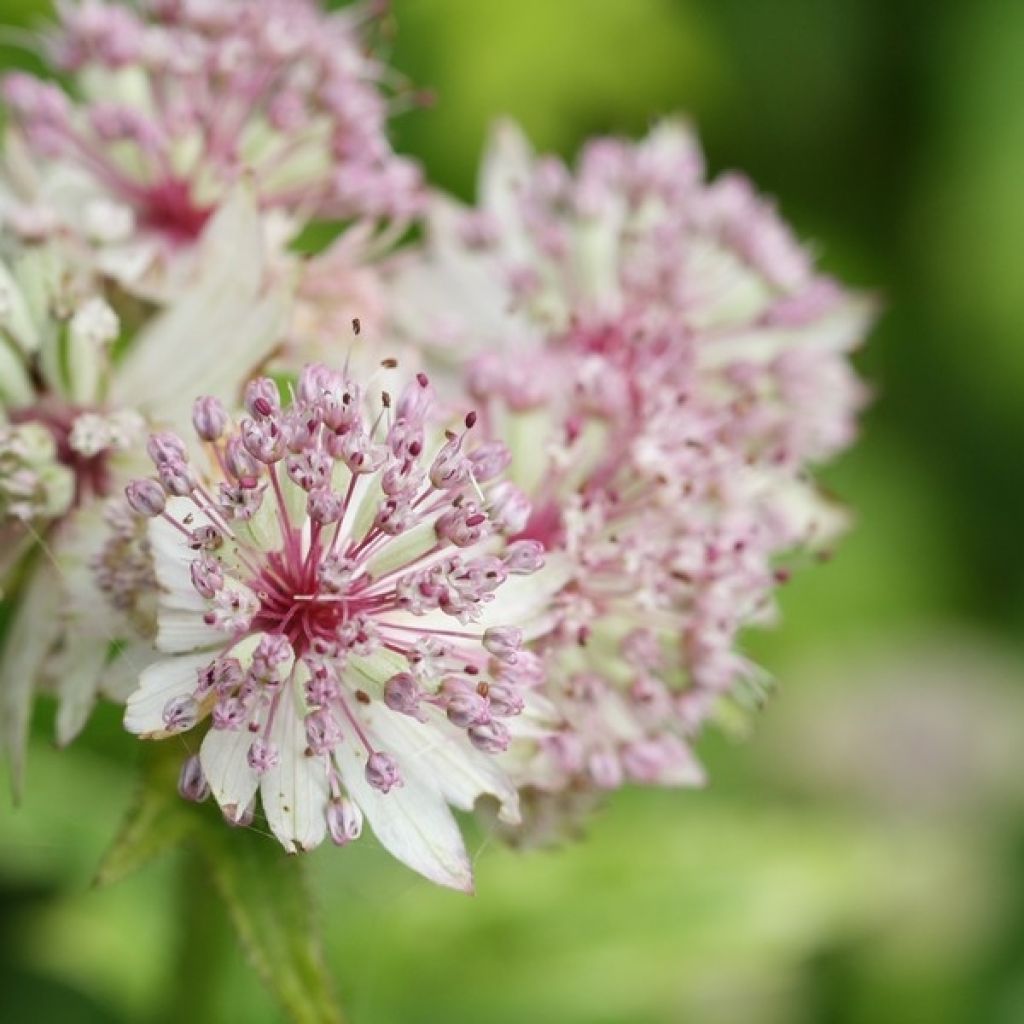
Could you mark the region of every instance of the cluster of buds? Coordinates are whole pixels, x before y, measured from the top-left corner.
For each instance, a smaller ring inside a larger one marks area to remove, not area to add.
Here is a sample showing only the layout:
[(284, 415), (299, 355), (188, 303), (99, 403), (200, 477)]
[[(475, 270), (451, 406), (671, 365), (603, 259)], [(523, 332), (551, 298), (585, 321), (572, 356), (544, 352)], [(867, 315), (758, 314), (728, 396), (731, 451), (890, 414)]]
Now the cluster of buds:
[[(476, 759), (502, 752), (509, 744), (509, 720), (519, 714), (538, 670), (537, 658), (522, 649), (524, 623), (500, 620), (507, 604), (522, 621), (530, 604), (529, 577), (542, 567), (542, 545), (530, 539), (511, 540), (529, 513), (512, 485), (499, 479), (509, 455), (499, 443), (473, 444), (474, 413), (432, 445), (432, 389), (422, 373), (393, 402), (386, 392), (375, 412), (357, 383), (343, 373), (307, 365), (287, 406), (270, 378), (254, 379), (244, 391), (245, 415), (236, 425), (218, 400), (198, 399), (193, 420), (206, 465), (194, 464), (185, 443), (173, 433), (154, 434), (148, 446), (156, 474), (130, 483), (126, 499), (138, 515), (148, 519), (160, 595), (157, 648), (175, 656), (146, 670), (126, 709), (126, 726), (143, 736), (162, 737), (210, 722), (199, 756), (182, 771), (182, 790), (198, 798), (211, 790), (232, 822), (250, 817), (258, 788), (269, 825), (287, 848), (309, 848), (327, 835), (342, 844), (356, 835), (362, 809), (386, 844), (399, 805), (387, 803), (400, 789), (431, 790), (459, 806), (471, 806), (477, 791), (498, 792), (514, 817), (514, 794), (494, 765), (481, 766)], [(302, 779), (304, 799), (281, 798), (282, 779)], [(428, 776), (434, 760), (449, 764), (439, 777)], [(468, 770), (477, 782), (457, 777)]]
[[(558, 793), (570, 787), (614, 788), (625, 782), (693, 785), (703, 777), (689, 746), (703, 722), (723, 709), (723, 700), (758, 701), (766, 679), (737, 649), (742, 629), (774, 621), (776, 589), (788, 576), (793, 553), (828, 545), (845, 518), (810, 483), (808, 468), (849, 444), (864, 393), (846, 357), (866, 331), (872, 305), (822, 275), (772, 207), (736, 174), (706, 182), (699, 148), (687, 128), (667, 122), (638, 144), (603, 138), (586, 146), (575, 173), (554, 158), (535, 158), (513, 128), (505, 125), (486, 161), (479, 208), (468, 209), (438, 198), (424, 248), (407, 256), (394, 277), (394, 331), (407, 343), (466, 360), (465, 382), (487, 432), (514, 440), (510, 476), (528, 495), (533, 509), (520, 535), (566, 555), (576, 571), (555, 602), (559, 625), (535, 647), (547, 664), (547, 681), (540, 695), (553, 733), (514, 751), (519, 783)], [(473, 291), (474, 302), (459, 308), (448, 297)]]
[(417, 166), (395, 155), (385, 136), (391, 101), (381, 89), (388, 73), (366, 50), (365, 30), (374, 13), (355, 9), (325, 14), (313, 0), (271, 0), (254, 5), (246, 0), (154, 0), (141, 9), (99, 0), (59, 6), (61, 21), (49, 38), (49, 54), (57, 70), (72, 77), (75, 99), (53, 83), (16, 71), (3, 84), (4, 101), (30, 147), (42, 158), (75, 165), (93, 179), (100, 190), (92, 219), (96, 237), (110, 242), (135, 232), (152, 232), (173, 246), (195, 240), (229, 188), (243, 176), (252, 180), (264, 207), (310, 217), (407, 219), (420, 203), (421, 184)]

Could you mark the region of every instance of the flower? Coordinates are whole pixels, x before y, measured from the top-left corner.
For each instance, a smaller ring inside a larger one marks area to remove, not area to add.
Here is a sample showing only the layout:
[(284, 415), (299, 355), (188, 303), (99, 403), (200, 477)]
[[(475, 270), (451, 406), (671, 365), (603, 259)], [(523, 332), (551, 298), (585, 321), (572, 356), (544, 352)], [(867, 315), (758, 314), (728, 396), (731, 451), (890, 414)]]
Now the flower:
[(419, 168), (394, 153), (385, 137), (390, 100), (381, 90), (389, 72), (367, 52), (366, 27), (375, 15), (356, 8), (326, 14), (311, 0), (154, 0), (141, 9), (101, 0), (77, 0), (59, 5), (59, 22), (48, 38), (48, 56), (56, 70), (71, 77), (71, 92), (20, 71), (5, 76), (2, 93), (20, 137), (43, 167), (43, 182), (26, 188), (25, 159), (6, 219), (15, 230), (35, 234), (65, 222), (101, 248), (101, 268), (129, 285), (152, 288), (164, 265), (188, 251), (226, 195), (243, 179), (251, 180), (264, 210), (286, 217), (288, 234), (310, 217), (406, 221), (420, 204)]
[[(12, 762), (15, 790), (20, 787), (33, 692), (45, 686), (57, 691), (57, 742), (67, 743), (81, 730), (99, 694), (122, 702), (149, 655), (150, 607), (154, 583), (145, 533), (124, 504), (123, 485), (145, 465), (143, 444), (147, 426), (181, 422), (180, 387), (208, 387), (228, 396), (239, 393), (238, 366), (252, 368), (267, 356), (282, 325), (285, 304), (281, 293), (266, 290), (258, 212), (248, 196), (239, 192), (216, 214), (198, 257), (199, 277), (172, 306), (135, 333), (124, 327), (99, 285), (58, 241), (12, 248), (8, 263), (0, 263), (0, 585), (13, 604), (0, 652), (0, 727)], [(223, 254), (241, 244), (229, 262)], [(220, 358), (210, 359), (210, 346), (217, 347)]]
[(544, 627), (539, 614), (550, 594), (536, 541), (508, 542), (508, 528), (494, 502), (505, 452), (472, 441), (474, 415), (431, 447), (433, 397), (426, 376), (418, 375), (394, 403), (385, 391), (378, 409), (350, 375), (312, 363), (303, 370), (288, 404), (270, 378), (256, 378), (245, 388), (245, 416), (233, 424), (220, 402), (201, 397), (192, 417), (204, 458), (196, 463), (177, 434), (155, 433), (148, 444), (157, 474), (131, 483), (127, 501), (148, 520), (160, 592), (156, 646), (169, 657), (146, 668), (125, 709), (125, 728), (145, 738), (163, 738), (203, 727), (202, 743), (183, 768), (181, 792), (198, 800), (211, 791), (230, 823), (250, 821), (257, 792), (270, 830), (288, 851), (309, 850), (328, 837), (340, 846), (358, 837), (364, 816), (383, 845), (399, 859), (437, 883), (469, 890), (472, 871), (448, 804), (468, 810), (483, 793), (497, 797), (505, 822), (517, 820), (517, 795), (493, 756), (507, 747), (510, 720), (522, 710), (520, 676), (532, 660), (520, 649), (527, 631)]
[(813, 486), (808, 470), (851, 443), (864, 392), (846, 357), (867, 330), (873, 305), (822, 274), (773, 209), (737, 174), (706, 182), (698, 146), (687, 127), (666, 121), (637, 144), (602, 138), (587, 144), (575, 173), (554, 158), (535, 158), (515, 128), (502, 126), (484, 162), (478, 206), (468, 209), (439, 195), (432, 202), (426, 244), (406, 255), (390, 282), (395, 337), (428, 348), (436, 365), (454, 370), (477, 404), (482, 432), (506, 439), (513, 454), (507, 477), (525, 497), (516, 534), (567, 556), (574, 571), (555, 601), (559, 626), (532, 645), (547, 670), (527, 701), (555, 731), (514, 744), (504, 759), (520, 784), (556, 794), (572, 789), (607, 790), (628, 782), (691, 786), (704, 778), (690, 746), (702, 723), (734, 702), (758, 701), (766, 679), (736, 648), (741, 629), (774, 621), (774, 593), (800, 555), (829, 545), (846, 517)]

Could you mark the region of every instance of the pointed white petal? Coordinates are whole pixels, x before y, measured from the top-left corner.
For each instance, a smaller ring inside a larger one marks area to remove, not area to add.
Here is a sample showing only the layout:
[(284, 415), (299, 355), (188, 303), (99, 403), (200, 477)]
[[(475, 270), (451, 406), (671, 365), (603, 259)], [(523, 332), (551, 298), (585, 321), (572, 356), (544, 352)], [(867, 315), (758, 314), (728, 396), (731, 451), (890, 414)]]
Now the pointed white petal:
[(434, 710), (428, 722), (423, 723), (374, 705), (373, 713), (366, 716), (384, 748), (390, 752), (400, 751), (403, 765), (437, 785), (448, 803), (461, 810), (472, 811), (479, 797), (489, 794), (500, 802), (499, 819), (512, 826), (520, 822), (518, 793), (495, 757), (476, 750), (462, 733), (452, 729), (439, 711)]
[(312, 849), (322, 842), (326, 833), (326, 808), (329, 796), (326, 768), (323, 757), (307, 757), (304, 752), (307, 745), (303, 721), (294, 693), (285, 691), (270, 737), (277, 747), (280, 755), (279, 765), (264, 775), (260, 786), (263, 808), (270, 828), (289, 853)]
[(21, 791), (26, 745), (34, 691), (44, 663), (57, 636), (60, 588), (59, 580), (48, 565), (42, 564), (32, 571), (18, 598), (0, 655), (0, 715), (2, 719), (3, 738), (11, 764), (12, 786), (17, 797)]
[(385, 794), (368, 785), (364, 773), (367, 756), (365, 751), (347, 738), (337, 749), (337, 759), (345, 786), (353, 800), (359, 805), (377, 838), (390, 853), (409, 867), (438, 884), (468, 892), (473, 889), (472, 870), (456, 821), (439, 790), (403, 764), (400, 753), (388, 751), (397, 758), (405, 783)]
[(241, 819), (256, 792), (260, 778), (248, 765), (247, 756), (254, 737), (248, 730), (222, 730), (210, 729), (203, 741), (200, 750), (200, 762), (212, 793), (225, 814), (236, 822)]
[(56, 683), (58, 706), (56, 722), (56, 738), (59, 745), (63, 746), (71, 742), (83, 728), (94, 705), (107, 657), (109, 642), (94, 637), (75, 635), (69, 637), (60, 653), (54, 660), (51, 673)]
[(138, 689), (129, 696), (125, 706), (124, 725), (128, 731), (146, 738), (161, 738), (167, 735), (164, 725), (163, 713), (167, 704), (172, 698), (189, 694), (196, 687), (197, 669), (209, 663), (213, 655), (206, 653), (172, 657), (153, 663), (143, 670), (140, 676)]

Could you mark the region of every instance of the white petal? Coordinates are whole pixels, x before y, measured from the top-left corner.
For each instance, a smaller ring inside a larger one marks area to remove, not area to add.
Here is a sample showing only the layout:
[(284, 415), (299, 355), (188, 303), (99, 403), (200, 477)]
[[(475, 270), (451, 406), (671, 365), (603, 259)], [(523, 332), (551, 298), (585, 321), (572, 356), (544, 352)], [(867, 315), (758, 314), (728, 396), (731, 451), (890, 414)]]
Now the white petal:
[(257, 790), (260, 778), (248, 765), (248, 751), (255, 737), (247, 730), (224, 730), (210, 729), (203, 741), (200, 750), (200, 761), (205, 777), (216, 800), (226, 815), (236, 822), (243, 816)]
[(372, 712), (366, 716), (383, 747), (390, 752), (400, 751), (403, 766), (436, 784), (449, 804), (461, 810), (472, 811), (479, 796), (492, 795), (501, 803), (499, 818), (506, 823), (514, 826), (520, 822), (518, 793), (495, 757), (476, 750), (462, 734), (452, 729), (438, 710), (433, 721), (423, 723), (373, 705)]
[(126, 703), (123, 726), (130, 732), (146, 738), (161, 738), (167, 735), (164, 725), (163, 712), (168, 702), (173, 698), (191, 693), (196, 686), (198, 669), (210, 662), (212, 655), (206, 653), (197, 655), (183, 655), (166, 659), (153, 663), (143, 670), (140, 676), (138, 689), (130, 695)]
[(403, 764), (400, 753), (389, 751), (397, 760), (403, 772), (404, 784), (385, 794), (368, 785), (364, 773), (367, 756), (365, 750), (347, 739), (337, 749), (337, 759), (345, 786), (353, 800), (359, 805), (378, 840), (390, 853), (409, 867), (438, 884), (468, 892), (473, 888), (472, 869), (456, 822), (439, 790)]
[(187, 426), (194, 396), (208, 392), (230, 400), (236, 396), (239, 380), (266, 357), (277, 342), (286, 319), (288, 303), (282, 288), (264, 293), (263, 285), (264, 268), (262, 224), (251, 191), (240, 188), (217, 213), (203, 239), (196, 282), (139, 334), (121, 366), (111, 397), (114, 402), (143, 408), (154, 417)]
[(17, 600), (0, 656), (0, 715), (2, 719), (3, 738), (11, 763), (12, 787), (17, 796), (21, 788), (28, 728), (31, 714), (33, 695), (42, 667), (57, 635), (60, 587), (59, 580), (46, 564), (32, 572)]
[(62, 746), (71, 742), (82, 729), (94, 705), (107, 658), (109, 641), (87, 636), (75, 635), (68, 639), (53, 664), (52, 673), (56, 683), (58, 702), (58, 709), (56, 721), (56, 742)]
[(326, 810), (329, 794), (324, 757), (307, 757), (304, 752), (307, 745), (304, 726), (295, 693), (285, 691), (270, 737), (278, 748), (280, 759), (278, 766), (265, 774), (260, 787), (263, 807), (270, 828), (289, 853), (312, 849), (322, 842), (326, 833)]
[[(161, 607), (202, 612), (207, 608), (206, 602), (196, 591), (191, 581), (190, 566), (196, 555), (188, 546), (186, 539), (174, 525), (160, 516), (150, 520), (148, 531), (156, 577), (162, 592), (160, 598)], [(167, 505), (167, 513), (181, 523), (191, 513), (193, 527), (212, 525), (209, 519), (197, 511), (193, 503), (185, 498), (171, 498)]]

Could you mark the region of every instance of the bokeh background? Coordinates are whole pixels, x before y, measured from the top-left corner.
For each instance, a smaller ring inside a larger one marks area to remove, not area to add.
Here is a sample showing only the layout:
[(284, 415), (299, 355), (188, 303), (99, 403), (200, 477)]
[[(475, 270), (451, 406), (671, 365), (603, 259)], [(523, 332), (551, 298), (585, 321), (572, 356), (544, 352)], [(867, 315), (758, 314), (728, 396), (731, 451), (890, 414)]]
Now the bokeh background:
[[(438, 96), (435, 108), (403, 115), (396, 128), (401, 147), (421, 157), (436, 183), (469, 198), (488, 122), (499, 113), (520, 118), (538, 146), (569, 155), (593, 132), (641, 133), (656, 116), (683, 110), (698, 124), (712, 169), (744, 168), (819, 249), (826, 269), (883, 295), (886, 313), (859, 361), (876, 394), (859, 446), (825, 477), (856, 511), (858, 524), (828, 565), (808, 567), (785, 588), (783, 629), (745, 641), (781, 685), (747, 740), (711, 737), (702, 745), (712, 781), (706, 791), (620, 793), (590, 826), (586, 843), (522, 856), (473, 833), (479, 895), (470, 899), (428, 886), (364, 840), (353, 851), (315, 853), (316, 897), (339, 987), (355, 1024), (403, 1022), (578, 1024), (821, 1024), (1010, 1023), (1024, 1021), (1024, 567), (1021, 455), (1024, 439), (1024, 5), (1014, 0), (515, 0), (394, 0), (394, 63)], [(274, 1022), (280, 1018), (214, 913), (183, 921), (175, 909), (180, 886), (205, 889), (170, 855), (111, 889), (90, 888), (93, 870), (132, 794), (123, 765), (136, 754), (113, 713), (101, 715), (71, 752), (54, 753), (45, 712), (38, 721), (26, 802), (18, 811), (0, 805), (0, 1018), (12, 1022)], [(46, 12), (39, 0), (2, 0), (0, 21), (34, 25)], [(2, 60), (23, 60), (7, 45)]]

